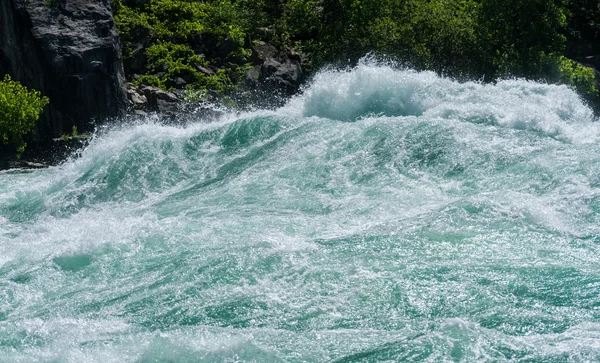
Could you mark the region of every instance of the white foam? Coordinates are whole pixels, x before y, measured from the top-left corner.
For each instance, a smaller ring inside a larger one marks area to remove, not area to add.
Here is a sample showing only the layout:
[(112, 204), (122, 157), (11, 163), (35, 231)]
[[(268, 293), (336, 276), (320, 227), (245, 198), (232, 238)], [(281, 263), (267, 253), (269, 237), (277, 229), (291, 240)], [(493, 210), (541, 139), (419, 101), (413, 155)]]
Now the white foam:
[(477, 122), (516, 129), (542, 132), (551, 137), (555, 137), (578, 143), (590, 143), (600, 139), (600, 126), (594, 122), (593, 113), (573, 90), (563, 85), (544, 84), (520, 79), (504, 80), (494, 84), (484, 84), (477, 82), (462, 83), (438, 76), (432, 72), (418, 72), (408, 69), (399, 69), (365, 60), (351, 70), (326, 70), (317, 74), (303, 93), (292, 100), (279, 111), (298, 117), (316, 116), (345, 121), (352, 121), (372, 115), (437, 117), (463, 122)]

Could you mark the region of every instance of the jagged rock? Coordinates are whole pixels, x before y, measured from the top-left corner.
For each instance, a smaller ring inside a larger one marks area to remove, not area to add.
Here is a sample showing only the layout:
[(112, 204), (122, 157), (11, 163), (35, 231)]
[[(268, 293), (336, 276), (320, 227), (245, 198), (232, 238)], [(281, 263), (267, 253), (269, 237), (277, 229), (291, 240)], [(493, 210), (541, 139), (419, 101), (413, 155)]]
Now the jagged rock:
[(127, 94), (130, 106), (135, 109), (142, 109), (147, 107), (148, 101), (145, 95), (136, 87), (132, 84), (130, 82), (127, 86)]
[(145, 71), (147, 60), (145, 49), (151, 44), (151, 37), (149, 29), (144, 28), (145, 31), (142, 31), (143, 36), (135, 43), (131, 47), (131, 54), (124, 59), (124, 65), (125, 73), (128, 74), (144, 73)]
[(7, 73), (26, 86), (40, 91), (50, 99), (50, 103), (37, 124), (37, 136), (42, 139), (60, 135), (71, 130), (74, 125), (82, 131), (89, 129), (93, 121), (124, 114), (127, 101), (121, 51), (111, 10), (109, 0), (57, 0), (50, 2), (46, 0), (1, 0), (0, 7), (0, 74)]
[(286, 54), (270, 44), (263, 42), (253, 48), (252, 61), (258, 66), (247, 72), (246, 77), (248, 83), (251, 84), (258, 80), (258, 83), (277, 93), (281, 93), (285, 95), (290, 95), (298, 91), (304, 77), (304, 73), (301, 64), (300, 56), (293, 52)]
[(156, 100), (157, 104), (157, 110), (164, 114), (168, 115), (172, 115), (177, 114), (180, 108), (180, 104), (179, 101), (175, 102), (170, 101), (162, 99), (158, 99)]
[(251, 60), (256, 64), (260, 64), (269, 59), (276, 58), (280, 55), (279, 50), (274, 46), (264, 42), (262, 42), (254, 47), (253, 46)]
[(208, 76), (215, 75), (215, 72), (211, 69), (203, 66), (197, 63), (194, 64), (194, 65), (197, 70), (203, 73)]
[(152, 101), (160, 99), (169, 102), (180, 102), (179, 98), (172, 93), (166, 92), (157, 87), (145, 85), (143, 85), (139, 88), (148, 99), (150, 104), (155, 103)]
[(174, 73), (174, 77), (178, 77), (185, 81), (185, 83), (189, 83), (193, 82), (195, 78), (195, 74), (191, 71), (187, 69), (181, 69)]
[(143, 106), (147, 105), (148, 102), (146, 97), (135, 92), (129, 93), (128, 91), (128, 98), (131, 102), (134, 107), (137, 106)]
[(300, 64), (292, 61), (279, 62), (274, 59), (269, 59), (263, 64), (261, 74), (264, 81), (276, 88), (281, 89), (290, 94), (295, 92), (300, 85), (303, 74)]
[(246, 71), (246, 82), (250, 85), (254, 86), (258, 85), (259, 79), (260, 81), (261, 71), (261, 67), (262, 66), (258, 65)]
[(148, 109), (154, 111), (158, 111), (170, 113), (176, 112), (179, 108), (180, 102), (181, 104), (181, 99), (171, 92), (166, 92), (156, 87), (146, 85), (142, 85), (139, 89), (144, 95), (148, 101)]
[(166, 92), (157, 87), (146, 85), (142, 85), (138, 87), (130, 83), (127, 86), (127, 91), (130, 108), (132, 114), (143, 116), (148, 112), (160, 112), (166, 115), (176, 115), (180, 110), (182, 101), (185, 91), (181, 90), (176, 90), (172, 92)]

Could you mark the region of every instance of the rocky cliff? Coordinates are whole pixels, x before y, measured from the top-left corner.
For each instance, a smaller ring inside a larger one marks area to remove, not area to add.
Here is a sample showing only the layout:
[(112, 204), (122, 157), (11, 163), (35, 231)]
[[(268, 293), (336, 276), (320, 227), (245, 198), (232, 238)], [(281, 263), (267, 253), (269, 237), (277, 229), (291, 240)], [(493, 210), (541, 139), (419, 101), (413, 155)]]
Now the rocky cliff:
[(50, 98), (50, 105), (39, 120), (36, 137), (41, 140), (70, 132), (75, 125), (80, 132), (89, 129), (95, 120), (122, 115), (126, 109), (126, 91), (121, 52), (109, 0), (0, 0), (0, 75), (7, 73), (28, 87), (35, 88)]

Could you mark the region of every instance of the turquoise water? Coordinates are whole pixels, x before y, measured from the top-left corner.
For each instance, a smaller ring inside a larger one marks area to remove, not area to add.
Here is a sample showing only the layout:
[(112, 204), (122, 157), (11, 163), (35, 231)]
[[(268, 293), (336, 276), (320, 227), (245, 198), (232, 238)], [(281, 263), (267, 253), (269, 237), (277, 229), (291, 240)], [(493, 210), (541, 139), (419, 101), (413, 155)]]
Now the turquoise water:
[(31, 171), (13, 170), (0, 173), (0, 362), (357, 362), (400, 361), (579, 362), (600, 361), (600, 127), (589, 110), (568, 87), (513, 80), (490, 85), (460, 83), (430, 74), (363, 63), (349, 72), (322, 71), (304, 92), (279, 110), (227, 115), (212, 121), (199, 119), (186, 127), (165, 126), (153, 119), (100, 132), (78, 158), (47, 169)]

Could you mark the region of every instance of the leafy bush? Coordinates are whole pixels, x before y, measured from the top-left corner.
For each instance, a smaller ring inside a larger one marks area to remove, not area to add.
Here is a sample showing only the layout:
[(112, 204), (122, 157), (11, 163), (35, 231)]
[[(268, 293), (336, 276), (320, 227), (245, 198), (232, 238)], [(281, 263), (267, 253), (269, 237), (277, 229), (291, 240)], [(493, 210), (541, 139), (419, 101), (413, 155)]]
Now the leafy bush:
[[(252, 44), (260, 40), (267, 41), (285, 50), (292, 48), (305, 54), (306, 65), (314, 69), (329, 63), (352, 64), (368, 53), (405, 62), (418, 69), (428, 69), (449, 75), (493, 80), (499, 77), (513, 76), (567, 83), (585, 94), (594, 93), (591, 71), (560, 57), (565, 47), (565, 34), (597, 34), (600, 28), (595, 16), (600, 10), (595, 0), (348, 0), (113, 0), (117, 23), (126, 55), (130, 46), (143, 35), (154, 45), (147, 48), (147, 74), (137, 81), (167, 87), (169, 78), (184, 73), (189, 77), (189, 88), (222, 92), (234, 89), (250, 59)], [(198, 70), (197, 66), (219, 68), (215, 75), (208, 75)], [(194, 52), (205, 53), (202, 59)], [(582, 20), (581, 26), (572, 23)]]
[[(182, 77), (192, 89), (204, 90), (209, 89), (216, 92), (223, 92), (233, 87), (234, 79), (246, 65), (247, 60), (251, 54), (250, 49), (245, 49), (247, 32), (250, 22), (242, 16), (250, 12), (240, 12), (238, 7), (230, 0), (222, 0), (214, 3), (208, 2), (169, 0), (149, 0), (136, 7), (134, 2), (123, 0), (113, 0), (112, 6), (115, 11), (115, 21), (118, 28), (125, 57), (132, 56), (132, 46), (143, 38), (149, 38), (151, 45), (145, 49), (146, 73), (135, 82), (152, 85), (168, 90), (169, 86), (168, 80), (174, 77)], [(201, 38), (211, 39), (215, 44), (208, 48), (212, 49), (226, 43), (230, 50), (221, 62), (232, 62), (236, 64), (214, 74), (204, 74), (199, 67), (206, 69), (211, 64), (204, 57), (196, 54), (190, 45), (205, 41)]]
[(44, 108), (49, 102), (48, 97), (41, 97), (40, 91), (30, 90), (15, 81), (13, 81), (9, 75), (5, 75), (4, 79), (0, 83), (0, 138), (5, 145), (13, 145), (16, 149), (18, 156), (24, 151), (26, 144), (23, 139), (23, 136), (29, 133), (35, 128), (35, 124)]
[(484, 69), (488, 71), (492, 77), (513, 75), (529, 77), (539, 77), (539, 65), (545, 55), (561, 52), (564, 48), (565, 38), (562, 32), (566, 25), (566, 10), (562, 4), (562, 0), (481, 0), (481, 9), (478, 15), (479, 30), (486, 57), (486, 63)]
[(213, 74), (206, 74), (201, 71), (202, 68), (206, 69), (209, 65), (207, 61), (202, 57), (196, 54), (188, 45), (176, 44), (169, 42), (158, 42), (147, 49), (148, 65), (147, 64), (149, 74), (143, 75), (134, 82), (138, 84), (146, 84), (168, 90), (170, 88), (168, 84), (169, 80), (175, 77), (181, 77), (188, 83), (187, 88), (191, 91), (202, 91), (194, 93), (196, 95), (208, 95), (208, 91), (219, 93), (227, 91), (232, 91), (235, 87), (235, 81), (241, 78), (247, 69), (246, 66), (233, 67), (226, 69), (219, 69)]
[(557, 56), (554, 62), (554, 66), (557, 68), (560, 82), (571, 85), (575, 90), (584, 95), (590, 97), (598, 97), (598, 90), (595, 85), (595, 75), (593, 69), (585, 67), (578, 63), (563, 56)]

